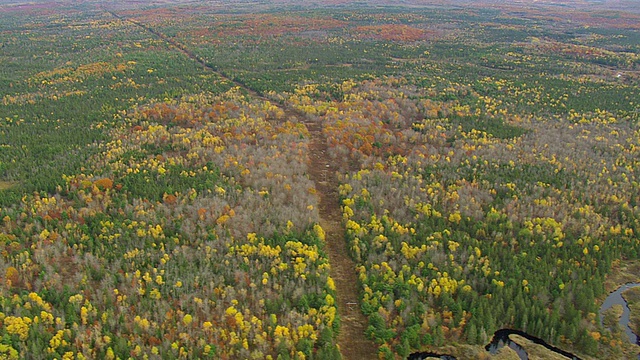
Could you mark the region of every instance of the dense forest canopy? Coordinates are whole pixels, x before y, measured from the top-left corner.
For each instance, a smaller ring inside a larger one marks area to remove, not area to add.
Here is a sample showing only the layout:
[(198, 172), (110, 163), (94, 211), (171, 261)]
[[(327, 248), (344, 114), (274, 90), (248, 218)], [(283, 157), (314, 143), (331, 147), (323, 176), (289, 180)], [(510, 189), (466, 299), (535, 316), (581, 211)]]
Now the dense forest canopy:
[[(634, 1), (447, 1), (363, 2), (341, 1), (238, 1), (196, 2), (2, 1), (0, 10), (0, 358), (130, 358), (301, 359), (403, 358), (420, 351), (452, 354), (458, 358), (518, 358), (509, 347), (490, 355), (484, 348), (498, 328), (518, 329), (585, 359), (634, 357), (639, 351), (617, 324), (621, 307), (598, 313), (605, 296), (624, 282), (639, 282), (640, 234), (640, 13)], [(632, 290), (624, 295), (632, 309), (631, 330), (640, 331), (640, 297)], [(518, 337), (531, 358), (555, 356), (548, 350)]]

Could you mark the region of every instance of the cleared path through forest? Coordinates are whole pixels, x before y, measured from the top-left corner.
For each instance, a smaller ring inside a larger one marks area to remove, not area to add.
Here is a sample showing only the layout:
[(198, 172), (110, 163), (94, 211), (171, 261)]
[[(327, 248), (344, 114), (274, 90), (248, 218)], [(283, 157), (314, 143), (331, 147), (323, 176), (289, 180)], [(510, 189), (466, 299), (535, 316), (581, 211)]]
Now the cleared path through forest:
[[(336, 288), (336, 301), (341, 321), (340, 333), (338, 337), (338, 342), (343, 358), (349, 360), (358, 360), (377, 359), (377, 345), (365, 338), (365, 330), (367, 326), (367, 321), (360, 308), (359, 289), (354, 263), (349, 255), (341, 219), (342, 215), (338, 190), (339, 183), (336, 175), (337, 165), (330, 160), (326, 139), (322, 131), (321, 118), (314, 121), (304, 122), (310, 134), (308, 170), (310, 178), (315, 183), (319, 205), (320, 224), (326, 234), (326, 248), (331, 266), (330, 274), (334, 281)], [(175, 40), (142, 23), (119, 15), (112, 11), (103, 9), (115, 18), (131, 23), (153, 34), (198, 63), (210, 71), (244, 89), (251, 96), (265, 101), (269, 100), (243, 84), (231, 80), (200, 57)], [(288, 117), (294, 117), (300, 119), (307, 117), (297, 110), (279, 105)]]
[(314, 181), (319, 199), (320, 224), (326, 234), (326, 248), (331, 265), (331, 275), (335, 282), (338, 307), (338, 311), (342, 322), (340, 335), (338, 339), (342, 354), (345, 359), (377, 359), (377, 345), (365, 338), (364, 333), (367, 326), (367, 320), (360, 310), (359, 289), (354, 263), (349, 256), (345, 236), (345, 231), (341, 223), (342, 215), (339, 197), (335, 163), (331, 161), (328, 155), (328, 146), (320, 122), (307, 122), (306, 125), (311, 135), (309, 164), (310, 178)]

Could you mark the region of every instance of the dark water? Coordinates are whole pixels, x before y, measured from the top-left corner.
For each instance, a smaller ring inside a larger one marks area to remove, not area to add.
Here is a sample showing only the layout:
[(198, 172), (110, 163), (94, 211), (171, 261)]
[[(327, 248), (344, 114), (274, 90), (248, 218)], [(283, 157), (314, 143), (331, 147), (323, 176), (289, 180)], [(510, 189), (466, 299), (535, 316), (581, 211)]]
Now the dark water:
[(623, 309), (623, 313), (619, 320), (619, 324), (622, 329), (624, 329), (631, 343), (640, 345), (638, 337), (629, 326), (630, 316), (630, 310), (627, 303), (622, 296), (623, 292), (629, 289), (640, 286), (640, 283), (630, 283), (621, 286), (607, 297), (601, 306), (599, 311), (600, 323), (602, 326), (603, 317), (603, 313), (614, 305), (621, 305)]
[(434, 358), (444, 360), (457, 360), (456, 358), (450, 355), (446, 355), (429, 352), (415, 352), (417, 353), (413, 353), (406, 359), (409, 360), (423, 360), (429, 358)]
[(501, 329), (494, 333), (492, 340), (485, 348), (490, 354), (495, 355), (499, 352), (499, 350), (505, 346), (507, 346), (516, 352), (521, 360), (528, 360), (528, 355), (525, 349), (521, 346), (509, 338), (509, 331), (505, 329)]
[(484, 348), (492, 354), (496, 354), (499, 349), (506, 345), (513, 349), (517, 353), (521, 360), (528, 360), (528, 355), (524, 349), (518, 344), (510, 339), (509, 338), (510, 335), (518, 335), (529, 340), (538, 345), (542, 346), (551, 351), (573, 360), (581, 360), (579, 357), (569, 352), (563, 350), (547, 343), (543, 340), (519, 330), (509, 329), (500, 329), (494, 333), (494, 335), (490, 343)]
[[(524, 348), (509, 338), (510, 335), (518, 335), (531, 341), (536, 344), (544, 347), (549, 350), (573, 360), (581, 360), (578, 356), (558, 348), (547, 343), (543, 340), (519, 330), (509, 329), (500, 329), (494, 333), (494, 335), (490, 343), (485, 346), (485, 348), (490, 354), (495, 355), (502, 347), (507, 346), (514, 350), (517, 353), (521, 360), (528, 360), (528, 355)], [(430, 356), (445, 360), (455, 360), (456, 358), (447, 354), (439, 354), (427, 352), (417, 352), (412, 354), (408, 358), (408, 360), (421, 360)]]

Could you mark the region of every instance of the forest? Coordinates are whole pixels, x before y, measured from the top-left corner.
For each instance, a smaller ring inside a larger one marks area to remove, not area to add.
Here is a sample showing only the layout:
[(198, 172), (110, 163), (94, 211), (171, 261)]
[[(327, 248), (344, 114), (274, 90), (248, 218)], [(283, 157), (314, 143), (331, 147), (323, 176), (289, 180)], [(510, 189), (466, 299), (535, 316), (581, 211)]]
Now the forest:
[[(605, 297), (625, 283), (640, 283), (640, 13), (633, 1), (544, 0), (539, 2), (457, 1), (317, 1), (309, 4), (286, 0), (232, 1), (0, 1), (0, 359), (399, 359), (439, 354), (461, 359), (522, 359), (510, 346), (489, 352), (487, 346), (500, 328), (521, 331), (550, 347), (511, 335), (531, 359), (568, 358), (548, 348), (554, 347), (581, 359), (636, 359), (640, 351), (618, 323), (623, 306), (600, 312)], [(640, 288), (622, 293), (631, 311), (630, 331), (640, 335)]]

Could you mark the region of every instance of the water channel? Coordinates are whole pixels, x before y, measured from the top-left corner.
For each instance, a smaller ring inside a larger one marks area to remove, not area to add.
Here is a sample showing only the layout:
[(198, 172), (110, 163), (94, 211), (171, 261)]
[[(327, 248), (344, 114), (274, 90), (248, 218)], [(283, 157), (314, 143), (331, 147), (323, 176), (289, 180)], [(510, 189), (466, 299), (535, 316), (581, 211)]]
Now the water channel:
[[(508, 337), (511, 335), (518, 335), (538, 345), (542, 346), (551, 351), (573, 360), (582, 360), (577, 356), (547, 343), (543, 340), (519, 330), (511, 329), (500, 329), (494, 333), (493, 337), (490, 343), (485, 346), (485, 348), (491, 355), (496, 355), (503, 346), (507, 346), (516, 352), (520, 360), (529, 360), (528, 355), (525, 349), (519, 344)], [(422, 360), (430, 357), (433, 358), (445, 360), (455, 360), (456, 358), (447, 354), (439, 354), (428, 352), (419, 352), (411, 354), (408, 358), (408, 360)]]
[(543, 340), (519, 330), (509, 329), (501, 329), (495, 332), (491, 342), (484, 348), (494, 356), (502, 347), (507, 346), (514, 350), (521, 360), (528, 360), (528, 355), (525, 349), (519, 344), (513, 341), (508, 337), (511, 335), (518, 335), (536, 344), (544, 347), (548, 350), (556, 353), (573, 360), (580, 360), (580, 358), (574, 354), (563, 350), (547, 343)]
[(600, 323), (602, 326), (603, 322), (603, 313), (615, 305), (622, 305), (623, 312), (619, 320), (619, 324), (622, 329), (624, 329), (631, 343), (640, 345), (638, 341), (638, 337), (629, 326), (630, 318), (630, 310), (627, 303), (622, 296), (622, 293), (632, 288), (640, 286), (640, 283), (629, 283), (621, 286), (607, 297), (599, 309)]

